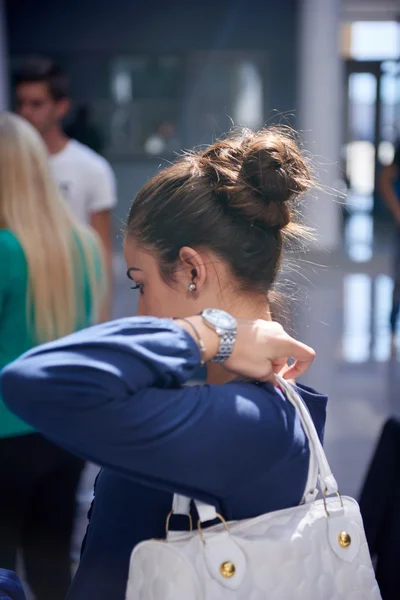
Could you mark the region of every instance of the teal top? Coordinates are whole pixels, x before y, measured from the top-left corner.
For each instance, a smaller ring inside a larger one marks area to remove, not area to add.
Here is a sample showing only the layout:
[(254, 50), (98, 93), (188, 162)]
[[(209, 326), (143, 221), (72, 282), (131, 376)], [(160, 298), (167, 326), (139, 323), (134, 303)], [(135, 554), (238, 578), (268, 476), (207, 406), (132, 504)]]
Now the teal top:
[[(28, 266), (23, 249), (17, 238), (10, 230), (0, 228), (0, 371), (26, 351), (37, 345), (34, 335), (33, 322), (29, 323), (27, 317)], [(34, 429), (7, 409), (0, 394), (0, 438), (9, 437), (31, 433)], [(93, 317), (91, 313), (91, 292), (88, 271), (84, 264), (84, 286), (77, 285), (77, 289), (83, 292), (82, 300), (85, 306), (85, 319), (76, 324), (76, 330), (92, 325)]]

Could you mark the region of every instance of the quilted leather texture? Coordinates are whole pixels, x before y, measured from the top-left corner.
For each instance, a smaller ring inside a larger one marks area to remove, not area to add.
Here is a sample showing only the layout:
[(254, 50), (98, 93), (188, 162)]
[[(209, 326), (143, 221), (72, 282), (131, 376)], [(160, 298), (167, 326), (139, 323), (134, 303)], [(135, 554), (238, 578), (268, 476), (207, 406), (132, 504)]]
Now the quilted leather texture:
[[(143, 542), (136, 547), (132, 554), (126, 600), (380, 600), (381, 596), (374, 575), (358, 506), (354, 499), (343, 497), (344, 511), (340, 508), (338, 500), (332, 497), (328, 501), (328, 509), (331, 516), (327, 517), (322, 500), (288, 509), (271, 513), (252, 519), (229, 523), (230, 536), (226, 544), (217, 543), (210, 553), (217, 564), (210, 570), (205, 559), (205, 548), (213, 543), (224, 530), (220, 524), (204, 531), (205, 544), (197, 531), (173, 534), (167, 542), (152, 540)], [(231, 544), (237, 544), (245, 558), (245, 574), (236, 590), (226, 586), (229, 580), (223, 578), (219, 571), (220, 564), (232, 560), (230, 553)], [(349, 548), (341, 548), (335, 534), (336, 526), (338, 537), (344, 527), (354, 535)], [(333, 546), (336, 542), (340, 549), (335, 552)]]

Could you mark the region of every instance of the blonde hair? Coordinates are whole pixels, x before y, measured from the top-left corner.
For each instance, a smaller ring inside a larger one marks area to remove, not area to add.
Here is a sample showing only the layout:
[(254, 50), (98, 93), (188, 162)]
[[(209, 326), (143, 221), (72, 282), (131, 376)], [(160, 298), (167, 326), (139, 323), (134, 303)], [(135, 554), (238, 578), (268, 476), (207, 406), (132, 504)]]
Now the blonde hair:
[[(105, 278), (103, 274), (102, 253), (99, 241), (93, 232), (79, 224), (61, 197), (50, 173), (47, 150), (40, 136), (33, 127), (22, 118), (7, 112), (0, 112), (0, 226), (13, 232), (23, 248), (28, 267), (27, 319), (29, 324), (33, 321), (34, 333), (38, 342), (49, 341), (70, 333), (87, 324), (85, 300), (85, 291), (90, 294), (90, 313), (93, 321), (97, 320), (105, 289)], [(85, 271), (89, 277), (85, 285)]]

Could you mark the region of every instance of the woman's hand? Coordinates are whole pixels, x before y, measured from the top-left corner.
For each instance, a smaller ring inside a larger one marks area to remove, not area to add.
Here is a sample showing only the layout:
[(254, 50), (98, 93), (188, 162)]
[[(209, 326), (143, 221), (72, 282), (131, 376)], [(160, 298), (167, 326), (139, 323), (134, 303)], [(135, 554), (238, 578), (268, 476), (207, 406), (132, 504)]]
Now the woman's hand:
[[(315, 351), (311, 348), (289, 336), (278, 322), (260, 320), (252, 321), (244, 321), (238, 320), (237, 339), (231, 356), (224, 364), (225, 368), (240, 375), (254, 380), (276, 382), (275, 375), (279, 373), (286, 379), (294, 379), (306, 372), (311, 365), (315, 357)], [(291, 366), (287, 365), (288, 358), (295, 360)]]
[[(232, 354), (224, 364), (226, 369), (242, 377), (260, 381), (276, 383), (275, 375), (279, 373), (286, 379), (294, 379), (308, 370), (315, 357), (315, 353), (313, 349), (289, 336), (280, 324), (270, 321), (259, 320), (253, 321), (238, 319), (237, 338)], [(219, 346), (219, 336), (203, 320), (200, 316), (187, 319), (196, 329), (205, 346), (205, 353), (202, 359), (206, 362), (212, 359), (217, 353)], [(184, 321), (178, 320), (179, 324), (199, 343), (191, 326)], [(295, 360), (291, 366), (287, 365), (288, 358)]]

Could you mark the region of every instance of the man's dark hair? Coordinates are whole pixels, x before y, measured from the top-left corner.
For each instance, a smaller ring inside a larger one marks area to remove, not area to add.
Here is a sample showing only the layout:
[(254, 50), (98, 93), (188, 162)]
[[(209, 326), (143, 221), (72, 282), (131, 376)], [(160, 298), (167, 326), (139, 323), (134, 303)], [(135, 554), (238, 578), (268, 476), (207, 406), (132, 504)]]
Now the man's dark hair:
[(15, 72), (14, 81), (15, 86), (24, 83), (43, 83), (47, 84), (50, 93), (54, 100), (59, 100), (68, 97), (68, 81), (67, 76), (60, 66), (50, 59), (43, 57), (32, 57), (23, 63)]

